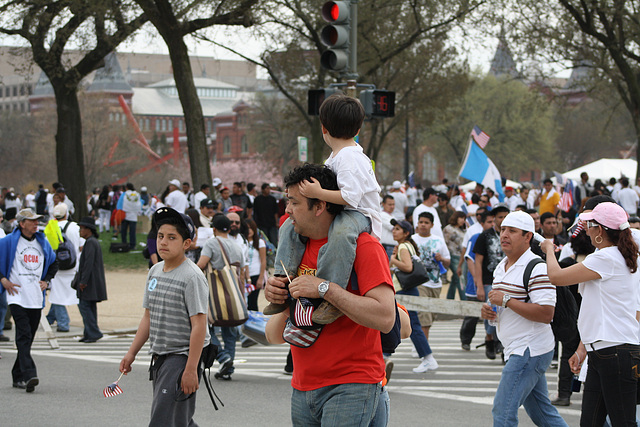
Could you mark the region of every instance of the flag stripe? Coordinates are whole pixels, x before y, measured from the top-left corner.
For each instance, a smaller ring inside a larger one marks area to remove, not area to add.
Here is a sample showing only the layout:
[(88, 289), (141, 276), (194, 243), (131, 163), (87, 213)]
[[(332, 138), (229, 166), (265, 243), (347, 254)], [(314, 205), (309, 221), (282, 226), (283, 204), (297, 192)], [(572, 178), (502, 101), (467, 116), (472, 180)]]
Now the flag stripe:
[(485, 148), (488, 143), (490, 139), (490, 136), (484, 132), (476, 125), (471, 131), (471, 135), (474, 141), (483, 149)]

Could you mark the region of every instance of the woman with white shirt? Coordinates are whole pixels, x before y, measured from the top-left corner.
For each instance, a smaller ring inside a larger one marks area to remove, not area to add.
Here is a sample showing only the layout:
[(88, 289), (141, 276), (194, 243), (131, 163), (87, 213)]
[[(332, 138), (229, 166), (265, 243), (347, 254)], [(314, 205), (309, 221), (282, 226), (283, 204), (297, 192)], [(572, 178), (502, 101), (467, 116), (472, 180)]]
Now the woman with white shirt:
[(599, 203), (591, 212), (579, 214), (585, 226), (586, 231), (597, 251), (587, 256), (582, 262), (564, 269), (560, 268), (554, 254), (554, 244), (547, 239), (540, 245), (547, 255), (548, 275), (552, 283), (557, 286), (566, 286), (578, 282), (582, 300), (578, 321), (578, 327), (582, 341), (569, 362), (573, 372), (578, 373), (587, 355), (589, 356), (587, 376), (583, 394), (581, 426), (602, 426), (608, 413), (613, 426), (624, 425), (636, 425), (637, 368), (640, 361), (640, 350), (636, 312), (638, 293), (638, 247), (632, 237), (626, 213), (620, 206), (610, 202)]
[(255, 221), (248, 219), (246, 223), (248, 227), (248, 232), (247, 239), (249, 243), (248, 268), (251, 282), (255, 287), (255, 290), (251, 291), (247, 298), (247, 309), (258, 311), (258, 306), (257, 302), (260, 290), (264, 287), (265, 279), (265, 274), (267, 265), (266, 254), (266, 244), (264, 240), (260, 238)]

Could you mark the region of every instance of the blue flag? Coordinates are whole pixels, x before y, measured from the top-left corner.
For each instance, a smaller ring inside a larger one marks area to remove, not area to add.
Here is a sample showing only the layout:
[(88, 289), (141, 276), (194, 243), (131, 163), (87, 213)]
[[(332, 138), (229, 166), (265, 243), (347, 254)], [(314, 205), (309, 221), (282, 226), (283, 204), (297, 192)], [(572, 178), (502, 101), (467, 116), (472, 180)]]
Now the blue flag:
[(470, 140), (470, 144), (465, 158), (462, 164), (459, 176), (463, 177), (469, 180), (474, 181), (492, 189), (499, 197), (501, 203), (504, 199), (504, 193), (502, 187), (502, 181), (501, 176), (497, 168), (475, 141)]

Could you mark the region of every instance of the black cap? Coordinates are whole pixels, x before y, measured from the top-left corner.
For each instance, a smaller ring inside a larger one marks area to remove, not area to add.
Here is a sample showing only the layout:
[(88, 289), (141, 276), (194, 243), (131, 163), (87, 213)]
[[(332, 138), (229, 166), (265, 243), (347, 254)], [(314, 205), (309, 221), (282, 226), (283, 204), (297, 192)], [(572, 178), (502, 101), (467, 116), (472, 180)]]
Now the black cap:
[(212, 222), (212, 227), (220, 231), (227, 232), (230, 230), (231, 224), (230, 220), (223, 214), (218, 214), (213, 217)]
[(496, 213), (500, 212), (501, 211), (508, 213), (510, 213), (510, 209), (506, 203), (499, 203), (494, 206), (491, 207), (491, 212)]
[(217, 207), (217, 203), (215, 202), (210, 198), (204, 198), (200, 203), (200, 207), (216, 208)]
[(185, 214), (179, 212), (174, 209), (167, 207), (162, 207), (157, 209), (153, 216), (152, 221), (155, 226), (159, 221), (170, 218), (178, 220), (183, 222), (189, 233), (189, 237), (192, 241), (195, 237), (196, 233), (196, 229), (194, 224), (191, 218)]
[(390, 223), (394, 226), (398, 225), (399, 226), (405, 231), (409, 232), (411, 235), (414, 232), (413, 227), (409, 222), (404, 220), (398, 221), (394, 218), (395, 219), (391, 219)]

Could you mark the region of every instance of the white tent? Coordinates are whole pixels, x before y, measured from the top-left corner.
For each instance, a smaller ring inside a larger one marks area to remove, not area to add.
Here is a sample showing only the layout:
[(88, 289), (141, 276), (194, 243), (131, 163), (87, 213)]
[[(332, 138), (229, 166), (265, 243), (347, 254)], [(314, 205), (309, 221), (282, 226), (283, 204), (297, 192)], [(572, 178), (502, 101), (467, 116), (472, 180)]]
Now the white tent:
[(621, 178), (623, 175), (629, 179), (631, 183), (635, 182), (637, 168), (637, 164), (636, 160), (630, 159), (600, 159), (596, 161), (564, 173), (562, 174), (566, 177), (580, 182), (580, 174), (585, 171), (589, 176), (589, 182), (593, 184), (596, 179), (602, 180), (606, 184), (612, 176), (617, 179)]

